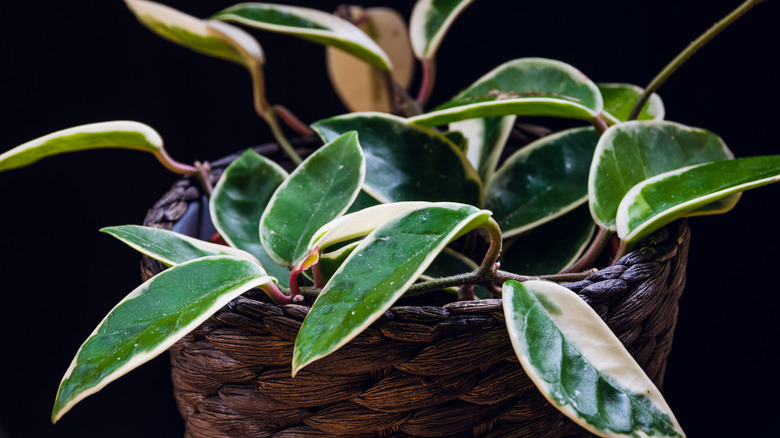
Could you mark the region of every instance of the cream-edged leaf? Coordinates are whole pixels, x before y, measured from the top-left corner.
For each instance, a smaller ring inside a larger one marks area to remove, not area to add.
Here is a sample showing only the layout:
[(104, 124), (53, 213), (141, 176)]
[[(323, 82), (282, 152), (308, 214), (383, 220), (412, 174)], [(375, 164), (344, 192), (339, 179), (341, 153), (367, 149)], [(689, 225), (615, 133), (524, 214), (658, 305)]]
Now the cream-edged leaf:
[(429, 112), (409, 118), (411, 122), (425, 126), (437, 126), (471, 118), (514, 115), (561, 117), (585, 120), (594, 123), (598, 118), (603, 108), (603, 100), (597, 86), (586, 76), (574, 67), (560, 61), (541, 58), (520, 58), (505, 63), (490, 71), (452, 99)]
[(448, 126), (451, 131), (462, 133), (466, 140), (466, 155), (468, 160), (477, 171), (483, 183), (487, 184), (494, 172), (516, 120), (516, 116), (506, 116), (502, 117), (494, 117), (470, 119), (452, 123)]
[(631, 187), (648, 178), (667, 172), (692, 165), (731, 159), (733, 155), (719, 136), (709, 131), (666, 121), (632, 121), (618, 124), (608, 128), (600, 138), (591, 165), (588, 182), (588, 198), (591, 212), (597, 224), (612, 231), (616, 230), (615, 219), (620, 202)]
[(578, 103), (556, 98), (534, 97), (527, 97), (523, 98), (504, 98), (473, 103), (467, 103), (462, 105), (435, 110), (408, 118), (409, 122), (426, 127), (436, 127), (460, 121), (478, 118), (514, 116), (552, 117), (581, 120), (592, 124), (597, 121), (598, 114), (590, 109)]
[(490, 212), (466, 205), (450, 203), (437, 203), (432, 206), (420, 208), (397, 216), (373, 231), (355, 248), (324, 287), (311, 309), (298, 333), (293, 353), (293, 374), (308, 364), (332, 353), (355, 337), (386, 311), (426, 269), (437, 255), (448, 243), (469, 231), (485, 225), (490, 219)]
[(369, 112), (338, 116), (316, 122), (311, 126), (325, 141), (329, 141), (351, 130), (360, 131), (360, 142), (366, 157), (367, 172), (363, 190), (381, 202), (419, 201), (442, 202), (456, 202), (480, 206), (483, 202), (483, 190), (479, 177), (458, 146), (443, 135), (433, 130), (408, 123), (407, 119), (383, 113)]
[(117, 304), (101, 322), (80, 348), (64, 376), (59, 388), (52, 414), (52, 421), (56, 421), (77, 403), (86, 397), (97, 392), (109, 383), (162, 353), (184, 336), (202, 323), (231, 300), (250, 289), (272, 281), (260, 266), (247, 260), (224, 256), (212, 256), (183, 263), (160, 273), (134, 290)]
[[(641, 96), (644, 90), (636, 85), (620, 83), (599, 83), (598, 86), (604, 101), (604, 107), (605, 117), (609, 119), (611, 123), (626, 122), (629, 117), (634, 105)], [(665, 108), (661, 99), (657, 94), (653, 93), (639, 114), (636, 120), (663, 120), (665, 115)]]
[(541, 281), (529, 281), (522, 283), (509, 281), (503, 285), (503, 302), (509, 336), (518, 358), (526, 373), (549, 402), (571, 419), (592, 433), (605, 437), (684, 437), (683, 432), (661, 393), (595, 311), (573, 292), (558, 284)]
[(359, 211), (342, 216), (326, 224), (314, 233), (308, 245), (309, 250), (318, 247), (321, 252), (332, 245), (366, 235), (394, 217), (400, 214), (423, 207), (433, 205), (429, 202), (397, 202), (372, 206)]
[(200, 240), (168, 230), (135, 225), (125, 225), (103, 228), (99, 230), (118, 239), (134, 249), (168, 266), (176, 265), (199, 258), (216, 255), (226, 255), (244, 259), (262, 266), (256, 257), (243, 250)]
[(654, 231), (676, 219), (701, 208), (712, 202), (729, 198), (743, 191), (780, 181), (780, 155), (751, 157), (697, 165), (661, 174), (643, 181), (630, 189), (618, 206), (616, 223), (618, 236), (623, 240), (623, 244), (629, 247)]
[(592, 157), (599, 137), (594, 128), (573, 128), (540, 138), (510, 156), (498, 171), (494, 174), (486, 188), (486, 207), (494, 213), (494, 218), (501, 227), (504, 237), (517, 235), (554, 219), (586, 203), (588, 175)]
[(225, 170), (214, 188), (209, 201), (210, 217), (216, 229), (229, 245), (246, 251), (256, 256), (264, 268), (284, 287), (288, 286), (289, 271), (272, 260), (261, 243), (259, 229), (260, 220), (273, 193), (284, 181), (288, 175), (279, 165), (249, 149), (229, 165)]
[(145, 0), (125, 0), (126, 5), (136, 16), (140, 22), (155, 33), (168, 40), (197, 52), (236, 63), (243, 66), (249, 71), (253, 84), (254, 103), (257, 111), (263, 114), (268, 110), (264, 94), (265, 85), (262, 68), (265, 62), (264, 52), (255, 38), (243, 30), (227, 23), (211, 20), (203, 20), (162, 4)]
[(275, 191), (260, 219), (260, 240), (268, 255), (278, 264), (284, 266), (293, 266), (301, 259), (309, 255), (308, 244), (315, 232), (321, 227), (345, 212), (356, 198), (365, 177), (366, 161), (355, 131), (350, 131), (332, 140), (308, 157)]
[(264, 62), (264, 56), (261, 46), (251, 35), (236, 27), (224, 23), (200, 19), (182, 12), (163, 4), (145, 0), (125, 0), (126, 5), (136, 16), (140, 22), (157, 34), (173, 42), (193, 50), (212, 56), (228, 60), (248, 67), (252, 65), (262, 66)]
[(232, 21), (263, 30), (296, 36), (310, 41), (339, 48), (365, 61), (381, 70), (388, 71), (392, 70), (392, 65), (388, 56), (372, 39), (353, 24), (334, 15), (315, 9), (277, 4), (251, 2), (237, 4), (214, 15), (212, 19)]
[(525, 275), (542, 275), (561, 271), (575, 263), (586, 249), (591, 241), (595, 225), (591, 217), (587, 205), (582, 205), (572, 211), (505, 241), (500, 260), (502, 269), (511, 272), (519, 273)]
[(410, 20), (410, 36), (414, 53), (418, 59), (427, 60), (434, 58), (444, 36), (460, 13), (474, 1), (472, 0), (418, 0), (413, 8)]
[(77, 151), (106, 148), (116, 148), (138, 150), (151, 153), (158, 157), (165, 154), (163, 147), (163, 140), (157, 132), (147, 125), (132, 121), (110, 121), (83, 125), (61, 130), (27, 142), (0, 155), (0, 171), (23, 167), (50, 156)]

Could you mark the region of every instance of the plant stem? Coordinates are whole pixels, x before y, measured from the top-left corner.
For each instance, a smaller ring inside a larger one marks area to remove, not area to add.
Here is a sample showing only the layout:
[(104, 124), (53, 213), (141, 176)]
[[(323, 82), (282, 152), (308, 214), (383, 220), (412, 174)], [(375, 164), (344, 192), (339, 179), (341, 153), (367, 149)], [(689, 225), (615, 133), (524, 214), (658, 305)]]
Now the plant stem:
[(273, 108), (280, 119), (289, 127), (295, 131), (299, 134), (303, 136), (308, 136), (315, 135), (315, 132), (299, 119), (289, 110), (285, 107), (281, 105), (273, 105)]
[(613, 232), (600, 226), (598, 232), (594, 240), (588, 248), (585, 254), (576, 262), (571, 266), (560, 273), (562, 274), (568, 274), (568, 273), (581, 271), (592, 266), (608, 242)]
[(167, 169), (179, 175), (191, 176), (198, 173), (198, 169), (194, 166), (188, 165), (177, 161), (170, 157), (170, 156), (164, 148), (160, 148), (157, 152), (154, 153), (155, 158)]
[(430, 97), (435, 82), (436, 70), (435, 59), (427, 59), (422, 61), (422, 78), (417, 98), (416, 100), (420, 107), (424, 107)]
[(482, 227), (484, 229), (489, 233), (491, 242), (479, 269), (484, 270), (495, 271), (497, 262), (502, 249), (502, 234), (498, 223), (491, 217), (486, 225)]
[(197, 172), (193, 175), (198, 181), (205, 192), (206, 196), (210, 198), (213, 191), (213, 186), (211, 183), (211, 177), (210, 179), (211, 169), (209, 163), (203, 163), (196, 161), (195, 165)]
[(266, 121), (269, 126), (276, 141), (282, 149), (296, 166), (300, 164), (302, 160), (290, 143), (283, 132), (277, 118), (276, 113), (272, 107), (270, 107), (261, 115)]
[(467, 284), (471, 284), (480, 283), (489, 279), (480, 278), (480, 268), (471, 272), (445, 277), (438, 278), (414, 284), (407, 289), (407, 294), (415, 294), (443, 289), (450, 287), (459, 286)]
[(325, 280), (322, 271), (321, 267), (320, 260), (319, 260), (311, 266), (312, 274), (314, 278), (314, 287), (319, 288), (323, 288), (325, 284)]
[(477, 269), (472, 272), (434, 279), (414, 284), (408, 288), (407, 294), (417, 294), (457, 286), (472, 284), (476, 284), (483, 285), (489, 288), (497, 283), (501, 284), (508, 280), (516, 280), (521, 282), (532, 280), (544, 280), (556, 282), (572, 282), (582, 280), (597, 270), (593, 269), (582, 272), (534, 276), (525, 276), (512, 273), (506, 271), (496, 270), (492, 272), (486, 272), (481, 269)]
[(285, 295), (272, 281), (258, 287), (262, 290), (277, 304), (289, 304), (293, 302), (293, 297)]
[(533, 276), (524, 276), (501, 270), (497, 271), (495, 281), (498, 283), (503, 283), (509, 280), (516, 280), (521, 282), (531, 280), (544, 280), (561, 283), (573, 282), (581, 280), (585, 278), (593, 273), (597, 272), (597, 269), (594, 268), (580, 272), (563, 273), (557, 274)]
[(624, 256), (628, 251), (630, 248), (626, 245), (624, 241), (621, 241), (619, 246), (611, 263), (611, 265), (612, 265), (616, 264), (618, 260)]
[(593, 125), (600, 137), (608, 128), (608, 124), (602, 115), (602, 114), (598, 113), (593, 121)]
[(681, 52), (660, 72), (655, 76), (645, 89), (643, 93), (637, 101), (630, 114), (628, 120), (635, 120), (650, 97), (666, 80), (696, 52), (722, 31), (755, 6), (765, 0), (747, 0), (721, 20), (716, 23), (705, 32), (692, 42)]
[(392, 114), (403, 116), (403, 105), (401, 105), (396, 92), (395, 80), (391, 71), (388, 70), (384, 71), (374, 68), (378, 75), (387, 95), (388, 103), (390, 111)]

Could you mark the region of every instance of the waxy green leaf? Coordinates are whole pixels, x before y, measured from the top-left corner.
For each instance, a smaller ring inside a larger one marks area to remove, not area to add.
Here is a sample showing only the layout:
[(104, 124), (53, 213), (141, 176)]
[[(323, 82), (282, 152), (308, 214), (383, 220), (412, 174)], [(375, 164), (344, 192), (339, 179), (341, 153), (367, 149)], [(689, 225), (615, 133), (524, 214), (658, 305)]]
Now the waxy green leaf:
[(267, 283), (271, 281), (261, 267), (251, 261), (225, 256), (213, 256), (183, 263), (166, 270), (144, 283), (129, 294), (104, 318), (78, 351), (60, 385), (52, 414), (52, 421), (56, 421), (79, 401), (103, 388), (109, 383), (160, 354), (203, 322), (231, 300), (250, 289)]
[(224, 22), (200, 19), (187, 14), (165, 5), (145, 0), (125, 0), (126, 5), (136, 16), (141, 23), (160, 36), (182, 46), (197, 52), (236, 63), (245, 67), (249, 72), (253, 83), (254, 103), (257, 110), (263, 115), (268, 109), (264, 94), (265, 87), (262, 67), (265, 62), (263, 50), (254, 37), (239, 28)]
[(273, 162), (249, 149), (234, 161), (225, 169), (210, 198), (209, 208), (212, 222), (219, 233), (229, 245), (246, 251), (254, 255), (271, 276), (275, 277), (282, 286), (288, 287), (289, 269), (279, 265), (272, 260), (261, 243), (259, 231), (260, 220), (274, 192), (287, 177), (287, 172)]
[[(601, 93), (604, 103), (604, 108), (605, 116), (613, 123), (623, 122), (627, 121), (635, 104), (641, 96), (644, 90), (636, 85), (619, 83), (599, 83), (598, 87)], [(638, 116), (636, 120), (663, 120), (665, 115), (665, 109), (662, 100), (657, 94), (653, 93), (644, 106)]]
[(394, 217), (409, 211), (432, 205), (430, 202), (399, 202), (373, 206), (356, 212), (345, 215), (327, 223), (314, 233), (307, 247), (309, 251), (317, 247), (322, 252), (332, 245), (359, 237), (365, 236)]
[(262, 66), (264, 62), (264, 55), (260, 46), (252, 36), (237, 27), (224, 23), (199, 19), (163, 4), (144, 0), (125, 0), (126, 5), (136, 16), (141, 23), (157, 34), (173, 42), (195, 51), (234, 62), (249, 68)]
[(367, 169), (364, 190), (375, 198), (383, 202), (418, 201), (448, 201), (480, 206), (483, 202), (482, 185), (476, 172), (456, 145), (441, 134), (429, 129), (409, 124), (406, 119), (381, 113), (356, 113), (318, 121), (311, 126), (326, 142), (352, 130), (360, 132), (361, 145), (366, 156)]
[(540, 58), (522, 58), (505, 63), (488, 73), (448, 102), (427, 113), (410, 118), (411, 122), (425, 126), (436, 126), (472, 118), (513, 115), (564, 117), (584, 120), (595, 123), (603, 107), (602, 97), (596, 85), (574, 67), (559, 61)]
[(212, 19), (233, 21), (252, 27), (273, 32), (291, 35), (318, 43), (338, 48), (355, 56), (384, 71), (392, 70), (391, 61), (381, 48), (367, 35), (351, 23), (328, 13), (314, 9), (301, 7), (264, 3), (240, 3), (224, 10), (214, 15)]
[(594, 128), (575, 128), (544, 137), (519, 150), (509, 158), (491, 179), (486, 189), (486, 207), (493, 212), (494, 218), (499, 224), (505, 237), (516, 235), (549, 221), (570, 211), (587, 201), (587, 185), (591, 159), (599, 137)]
[(494, 172), (502, 152), (514, 125), (516, 116), (505, 116), (503, 117), (494, 117), (471, 119), (453, 123), (449, 125), (450, 131), (461, 132), (467, 140), (467, 148), (466, 155), (469, 161), (477, 171), (483, 183), (487, 184)]
[(398, 216), (375, 230), (361, 242), (324, 287), (300, 329), (293, 352), (293, 374), (308, 364), (333, 352), (356, 336), (384, 313), (426, 269), (431, 262), (448, 243), (467, 232), (484, 225), (490, 220), (489, 212), (461, 204), (441, 203), (434, 206), (421, 208)]
[(648, 178), (663, 173), (696, 164), (731, 159), (733, 155), (720, 138), (712, 132), (665, 121), (632, 121), (613, 126), (606, 130), (599, 140), (590, 169), (588, 188), (590, 208), (595, 221), (602, 226), (611, 230), (616, 230), (615, 219), (620, 202), (631, 187)]
[(444, 36), (456, 18), (474, 0), (418, 0), (413, 8), (410, 20), (410, 37), (413, 49), (417, 58), (423, 60), (429, 60), (434, 58)]
[(575, 263), (587, 247), (592, 237), (595, 225), (591, 217), (587, 205), (583, 205), (564, 215), (508, 240), (504, 245), (501, 258), (501, 268), (506, 271), (518, 273), (525, 275), (539, 275), (559, 272)]
[(515, 115), (524, 116), (555, 117), (582, 120), (592, 124), (596, 123), (598, 114), (581, 105), (560, 99), (548, 98), (510, 98), (466, 104), (439, 110), (435, 110), (408, 118), (409, 122), (426, 127), (436, 127), (467, 119), (494, 117)]
[(58, 131), (30, 141), (14, 148), (0, 155), (0, 171), (23, 167), (50, 156), (77, 151), (106, 148), (116, 148), (138, 150), (151, 153), (158, 157), (164, 154), (162, 137), (153, 129), (142, 123), (130, 121), (112, 121), (83, 125)]
[(734, 208), (741, 198), (741, 192), (716, 200), (690, 212), (688, 212), (683, 216), (688, 217), (720, 214), (722, 214), (730, 211)]
[(262, 244), (270, 257), (282, 266), (292, 266), (308, 254), (307, 245), (313, 235), (319, 228), (345, 212), (356, 198), (364, 179), (366, 170), (366, 163), (356, 132), (348, 132), (334, 139), (307, 158), (282, 184), (274, 193), (260, 220), (260, 236)]
[(684, 437), (683, 432), (660, 392), (598, 315), (578, 296), (567, 288), (550, 282), (529, 281), (522, 284), (509, 280), (503, 287), (503, 302), (508, 332), (515, 351), (526, 373), (549, 402), (571, 419), (592, 433), (606, 437), (648, 436), (669, 437)]
[(200, 240), (168, 230), (135, 225), (125, 225), (102, 228), (100, 231), (108, 234), (118, 239), (134, 249), (168, 266), (172, 266), (203, 257), (218, 255), (228, 255), (248, 260), (260, 265), (259, 260), (253, 255), (243, 250)]
[[(333, 275), (344, 262), (351, 253), (361, 243), (357, 241), (346, 245), (336, 250), (326, 253), (320, 255), (319, 263), (321, 272), (326, 282), (330, 280)], [(313, 280), (313, 276), (307, 274), (311, 271), (307, 271), (306, 274), (308, 279)]]
[(458, 131), (454, 131), (450, 130), (442, 133), (443, 137), (444, 136), (454, 144), (464, 153), (466, 153), (468, 148), (468, 140), (462, 133)]
[(616, 224), (618, 235), (629, 247), (656, 230), (689, 212), (694, 211), (709, 203), (726, 198), (743, 191), (780, 181), (780, 155), (751, 157), (698, 165), (664, 173), (648, 179), (636, 185), (626, 195), (618, 207)]

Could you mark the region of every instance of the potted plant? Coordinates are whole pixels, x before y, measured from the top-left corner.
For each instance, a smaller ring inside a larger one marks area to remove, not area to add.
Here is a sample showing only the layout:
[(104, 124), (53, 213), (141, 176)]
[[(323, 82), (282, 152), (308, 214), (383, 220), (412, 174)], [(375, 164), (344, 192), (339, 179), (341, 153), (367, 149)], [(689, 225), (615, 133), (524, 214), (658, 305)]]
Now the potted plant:
[[(561, 111), (561, 108), (565, 108), (563, 111), (573, 110), (574, 112), (568, 114), (581, 118), (586, 118), (590, 117), (592, 122), (600, 128), (604, 128), (609, 122), (600, 120), (591, 116), (595, 113), (599, 113), (592, 108), (588, 108), (592, 111), (587, 111), (587, 106), (585, 111), (582, 111), (581, 105), (572, 105), (564, 99), (557, 99), (561, 101), (551, 102), (548, 99), (540, 102), (546, 105), (548, 104), (552, 105), (554, 111)], [(557, 63), (545, 61), (543, 60), (533, 59), (531, 60), (522, 60), (516, 63), (506, 65), (502, 68), (516, 68), (521, 70), (529, 68), (548, 68), (555, 72), (568, 71), (568, 67)], [(340, 130), (343, 123), (354, 123), (356, 119), (355, 117), (345, 117), (347, 118), (336, 119), (332, 119), (321, 122), (318, 126), (319, 131), (324, 138), (328, 140), (327, 136), (331, 135), (335, 137), (335, 133)], [(493, 106), (497, 107), (506, 103), (519, 105), (519, 109), (515, 109), (511, 111), (525, 111), (521, 106), (528, 104), (539, 104), (540, 101), (533, 101), (534, 97), (524, 96), (521, 93), (517, 95), (512, 95), (517, 91), (507, 90), (501, 90), (501, 93), (507, 93), (507, 95), (498, 97), (506, 97), (507, 99)], [(491, 226), (484, 213), (483, 214), (476, 210), (466, 215), (467, 219), (463, 226), (468, 228), (472, 226), (481, 225), (485, 226), (491, 231), (494, 236), (496, 235), (495, 227)], [(359, 118), (362, 117), (370, 119), (370, 126), (379, 126), (382, 124), (394, 126), (400, 123), (398, 119), (382, 116), (370, 115), (365, 115), (363, 116), (358, 116), (358, 124), (363, 123)], [(130, 126), (129, 131), (135, 131), (144, 135), (147, 140), (143, 141), (142, 147), (147, 147), (151, 149), (156, 148), (156, 138), (152, 138), (154, 134), (150, 132), (143, 127)], [(354, 145), (357, 143), (354, 135), (347, 134), (346, 136), (338, 137), (340, 140), (332, 144), (331, 149), (338, 146), (342, 148), (353, 147), (351, 148), (356, 149)], [(297, 249), (294, 252), (295, 255), (288, 260), (281, 259), (283, 264), (288, 264), (300, 267), (302, 271), (306, 266), (299, 263), (299, 261), (303, 259), (305, 252), (299, 254), (295, 252), (301, 252)], [(642, 231), (642, 229), (628, 225), (628, 229), (624, 227), (623, 236), (624, 237), (623, 241), (628, 243), (625, 246), (627, 246), (635, 242), (631, 240), (639, 232), (632, 234), (635, 229)], [(435, 210), (425, 210), (425, 214), (432, 214), (442, 208), (449, 209), (454, 211), (461, 207), (446, 206), (440, 205), (428, 206), (423, 207), (419, 206), (414, 206), (415, 210), (413, 211), (422, 212), (417, 208), (423, 208), (427, 209), (432, 208)], [(424, 116), (417, 116), (416, 120), (413, 115), (412, 119), (421, 124), (425, 124), (425, 121), (436, 120), (430, 123), (440, 123), (442, 120), (434, 119), (432, 115)], [(666, 125), (665, 123), (664, 128), (673, 129), (675, 130), (676, 135), (685, 135), (691, 132), (689, 129), (679, 127), (675, 125)], [(598, 166), (594, 166), (591, 175), (596, 175), (591, 177), (592, 182), (595, 177), (594, 190), (598, 191), (598, 181), (599, 173)], [(628, 128), (640, 125), (628, 123), (619, 126), (612, 130), (613, 138), (619, 138), (616, 134), (622, 132), (617, 128), (624, 127)], [(15, 157), (19, 157), (24, 155), (24, 152), (20, 153), (18, 149), (15, 153), (5, 155), (6, 163), (12, 162)], [(268, 234), (266, 237), (266, 241), (270, 241), (274, 238), (269, 236), (273, 236), (278, 230), (271, 225), (267, 226)], [(449, 234), (445, 233), (446, 238), (443, 240), (448, 240), (463, 229), (459, 223), (453, 230), (448, 233), (455, 233), (453, 234)], [(489, 93), (494, 90), (488, 89), (485, 93), (477, 91), (471, 94), (474, 96), (481, 97), (486, 95), (490, 97), (496, 97)], [(612, 144), (607, 141), (600, 141), (600, 143), (602, 150), (605, 148), (614, 147), (617, 140), (613, 140)], [(475, 105), (482, 108), (477, 108), (478, 111), (492, 111), (488, 108), (493, 104), (488, 103)], [(505, 221), (505, 228), (514, 228), (515, 231), (519, 233), (522, 229), (523, 225), (515, 226)], [(550, 147), (550, 145), (555, 145), (557, 137), (551, 137), (553, 140), (540, 143), (544, 147)], [(592, 209), (596, 215), (598, 221), (599, 207), (598, 202), (595, 202)], [(493, 282), (494, 278), (490, 278), (486, 280), (480, 277), (479, 281), (486, 285)], [(108, 125), (109, 131), (117, 131), (117, 125)], [(302, 165), (301, 169), (317, 168), (315, 164), (311, 164), (307, 167)], [(492, 260), (491, 263), (486, 264), (484, 267), (488, 270), (493, 269)], [(447, 116), (447, 111), (443, 110), (439, 110), (439, 116)], [(603, 215), (600, 219), (605, 227), (611, 226), (610, 225), (603, 222), (606, 222)], [(273, 220), (273, 215), (269, 213), (266, 215), (272, 219), (267, 219), (269, 225)], [(309, 178), (311, 177), (305, 177), (306, 172), (305, 170), (295, 174), (296, 175), (304, 175), (304, 178)], [(362, 216), (359, 222), (365, 222), (366, 217), (374, 217), (374, 215), (369, 216)], [(379, 188), (375, 183), (374, 188), (374, 195), (377, 196), (377, 192)], [(306, 205), (315, 204), (317, 203), (313, 201), (311, 202), (298, 203)], [(121, 125), (118, 130), (127, 130), (127, 126)], [(348, 167), (359, 169), (360, 165), (352, 165)], [(495, 115), (495, 113), (478, 113), (482, 115)], [(34, 149), (29, 148), (29, 143), (25, 149), (29, 151), (34, 151)], [(460, 192), (467, 193), (469, 188), (465, 188)], [(273, 243), (267, 243), (266, 248), (272, 247)], [(602, 185), (605, 186), (610, 186), (612, 182), (608, 182)], [(271, 289), (272, 287), (269, 282), (264, 284)], [(423, 130), (421, 129), (414, 128), (415, 132), (420, 132)], [(398, 234), (397, 230), (391, 232), (390, 235)], [(359, 252), (351, 260), (362, 255)], [(277, 199), (284, 199), (279, 195), (275, 195)], [(560, 207), (559, 210), (564, 210), (569, 207)], [(576, 131), (579, 133), (571, 135), (588, 135), (586, 134), (579, 134), (580, 131)], [(285, 208), (285, 211), (289, 211), (292, 206)], [(479, 201), (472, 201), (473, 204), (479, 204)], [(499, 207), (499, 205), (494, 201), (494, 206)], [(277, 258), (285, 256), (276, 254)], [(97, 128), (101, 129), (105, 127), (105, 125)], [(359, 175), (361, 172), (352, 172)], [(467, 282), (472, 282), (476, 279), (472, 279)], [(383, 195), (379, 193), (378, 197), (382, 197)], [(611, 120), (614, 124), (617, 120)], [(291, 286), (291, 289), (295, 290), (294, 286)], [(302, 366), (300, 360), (298, 366)], [(772, 178), (772, 176), (768, 176), (765, 178)], [(554, 93), (549, 93), (554, 97)], [(488, 196), (492, 192), (487, 192)], [(132, 145), (136, 148), (137, 144)], [(560, 115), (560, 113), (555, 113), (556, 115)], [(728, 163), (723, 165), (728, 165), (732, 163)], [(665, 181), (662, 181), (658, 184), (661, 184)], [(391, 195), (385, 194), (384, 196), (389, 196)], [(333, 198), (331, 195), (327, 198)], [(468, 181), (469, 177), (464, 180)], [(447, 120), (451, 122), (455, 120)], [(83, 133), (82, 129), (79, 133)], [(176, 165), (172, 165), (172, 167), (176, 167)], [(311, 249), (315, 249), (313, 245)], [(543, 112), (542, 115), (547, 115)], [(464, 281), (460, 280), (461, 284)], [(286, 299), (282, 298), (283, 302)], [(493, 194), (498, 193), (494, 191)], [(323, 155), (326, 152), (322, 152)], [(631, 211), (629, 209), (625, 211)], [(340, 228), (334, 228), (337, 230)], [(519, 347), (522, 351), (522, 347)], [(606, 138), (609, 139), (608, 135)], [(369, 123), (368, 121), (364, 123)], [(594, 202), (592, 197), (592, 202)], [(405, 279), (404, 281), (409, 281)]]

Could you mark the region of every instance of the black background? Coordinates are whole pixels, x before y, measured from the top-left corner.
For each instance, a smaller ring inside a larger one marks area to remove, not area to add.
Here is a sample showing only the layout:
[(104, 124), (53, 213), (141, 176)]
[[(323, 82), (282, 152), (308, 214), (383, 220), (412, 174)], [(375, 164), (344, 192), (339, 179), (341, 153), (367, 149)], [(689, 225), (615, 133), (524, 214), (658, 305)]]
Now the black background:
[[(104, 226), (141, 222), (146, 210), (176, 179), (146, 154), (105, 150), (47, 159), (31, 168), (0, 174), (0, 304), (0, 437), (177, 437), (183, 428), (171, 395), (167, 354), (161, 356), (80, 403), (55, 426), (48, 418), (57, 386), (74, 353), (106, 312), (139, 283), (138, 254), (96, 230)], [(143, 121), (161, 132), (170, 153), (180, 161), (207, 160), (271, 139), (269, 131), (252, 111), (249, 76), (238, 66), (199, 55), (160, 39), (139, 24), (120, 1), (45, 1), (3, 4), (0, 29), (0, 151), (62, 128), (93, 122), (122, 119)], [(734, 212), (722, 216), (693, 219), (689, 274), (664, 392), (682, 427), (692, 436), (768, 436), (779, 409), (776, 365), (778, 289), (778, 239), (776, 208), (780, 185), (746, 193)], [(735, 0), (699, 1), (504, 2), (476, 1), (456, 23), (439, 52), (439, 83), (431, 102), (440, 103), (500, 63), (517, 57), (538, 56), (559, 59), (578, 67), (594, 81), (644, 84), (692, 39), (739, 3)], [(717, 131), (738, 157), (777, 153), (780, 34), (777, 1), (760, 5), (701, 51), (659, 91), (666, 104), (668, 119)], [(328, 87), (322, 48), (312, 43), (256, 32), (267, 53), (268, 100), (283, 104), (309, 122), (344, 111)], [(179, 0), (168, 3), (197, 16), (207, 16), (234, 3), (227, 0), (191, 2)], [(332, 11), (338, 1), (311, 1), (302, 4)], [(413, 1), (393, 1), (393, 6), (408, 15)]]

